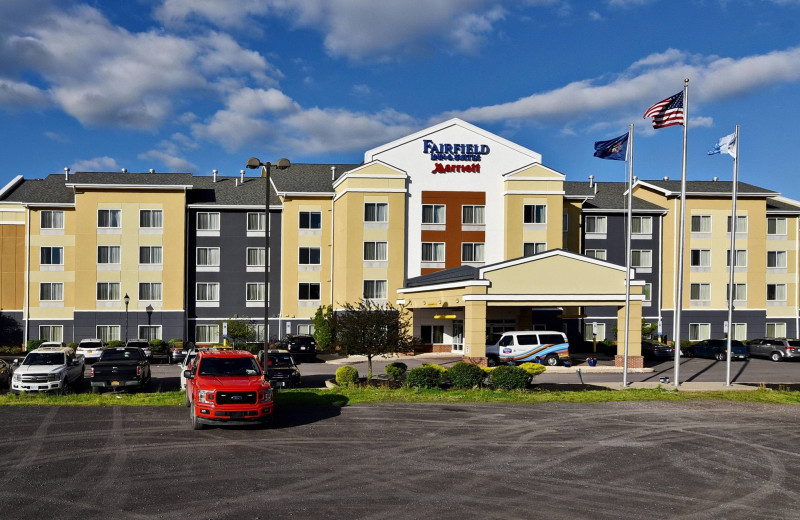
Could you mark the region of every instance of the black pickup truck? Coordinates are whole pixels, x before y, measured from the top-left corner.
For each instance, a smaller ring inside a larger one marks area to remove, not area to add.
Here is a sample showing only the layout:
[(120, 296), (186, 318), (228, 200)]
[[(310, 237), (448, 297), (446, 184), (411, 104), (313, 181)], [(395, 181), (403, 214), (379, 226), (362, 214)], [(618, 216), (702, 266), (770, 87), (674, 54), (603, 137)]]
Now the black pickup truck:
[(150, 365), (144, 352), (139, 347), (121, 347), (107, 349), (103, 351), (98, 361), (92, 365), (90, 379), (92, 392), (96, 393), (106, 389), (121, 389), (133, 387), (141, 388), (150, 381), (151, 375)]

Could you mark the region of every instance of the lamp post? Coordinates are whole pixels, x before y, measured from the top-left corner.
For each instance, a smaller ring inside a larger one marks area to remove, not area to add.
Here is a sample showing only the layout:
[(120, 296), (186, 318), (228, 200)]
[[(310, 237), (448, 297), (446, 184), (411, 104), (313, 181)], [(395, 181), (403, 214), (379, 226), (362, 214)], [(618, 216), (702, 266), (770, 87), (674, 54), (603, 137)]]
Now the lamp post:
[(283, 170), (289, 168), (291, 164), (289, 160), (285, 158), (281, 158), (274, 165), (270, 162), (261, 162), (258, 158), (252, 157), (248, 159), (246, 166), (249, 169), (255, 169), (262, 167), (262, 176), (265, 177), (265, 264), (264, 287), (265, 291), (264, 298), (264, 347), (262, 361), (262, 367), (266, 370), (267, 358), (268, 332), (269, 303), (270, 303), (269, 295), (270, 251), (270, 233), (269, 210), (270, 176), (270, 170), (273, 165), (279, 170)]
[(128, 338), (128, 308), (130, 300), (130, 298), (127, 293), (126, 293), (123, 299), (125, 304), (125, 340), (127, 344)]

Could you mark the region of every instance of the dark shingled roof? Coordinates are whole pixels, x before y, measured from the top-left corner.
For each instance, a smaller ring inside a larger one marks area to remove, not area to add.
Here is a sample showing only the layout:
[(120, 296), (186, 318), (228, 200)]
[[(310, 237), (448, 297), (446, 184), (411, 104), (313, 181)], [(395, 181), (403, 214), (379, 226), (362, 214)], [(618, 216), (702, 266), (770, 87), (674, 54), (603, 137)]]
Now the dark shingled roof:
[[(584, 205), (582, 209), (615, 210), (623, 210), (627, 209), (627, 183), (621, 182), (597, 182), (597, 192), (593, 198), (588, 200)], [(647, 211), (645, 210), (666, 212), (666, 209), (655, 204), (645, 201), (634, 196), (632, 200), (634, 210)]]
[(565, 195), (567, 197), (593, 197), (595, 193), (594, 188), (589, 186), (588, 182), (565, 181), (563, 184)]
[[(187, 204), (230, 205), (257, 206), (263, 206), (265, 201), (265, 178), (250, 176), (245, 175), (243, 184), (236, 184), (240, 177), (217, 176), (217, 182), (213, 181), (213, 176), (199, 176), (193, 178), (193, 187), (187, 194)], [(280, 205), (281, 203), (273, 188), (270, 188), (270, 205)]]
[(447, 269), (419, 276), (406, 280), (405, 287), (407, 288), (462, 281), (474, 280), (478, 279), (479, 268), (471, 266), (460, 266), (453, 268)]
[(766, 205), (767, 207), (767, 211), (773, 213), (787, 212), (788, 213), (795, 213), (800, 212), (800, 203), (796, 205), (774, 199), (767, 199)]
[[(732, 194), (732, 181), (686, 181), (686, 190), (687, 194)], [(750, 195), (776, 196), (780, 193), (739, 181), (737, 194), (742, 195)], [(677, 180), (646, 180), (642, 179), (639, 181), (648, 184), (676, 194), (680, 194), (681, 188), (681, 181)]]
[(361, 165), (355, 164), (302, 164), (293, 164), (287, 169), (283, 170), (271, 169), (270, 174), (274, 185), (278, 192), (285, 193), (334, 193), (331, 167), (335, 167), (335, 178), (337, 179), (346, 172), (356, 168)]

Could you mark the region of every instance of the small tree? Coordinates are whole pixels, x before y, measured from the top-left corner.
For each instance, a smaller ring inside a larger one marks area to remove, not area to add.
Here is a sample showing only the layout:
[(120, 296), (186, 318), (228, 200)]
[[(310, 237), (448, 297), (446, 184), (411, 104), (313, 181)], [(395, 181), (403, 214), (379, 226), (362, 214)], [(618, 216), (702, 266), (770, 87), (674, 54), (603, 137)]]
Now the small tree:
[(249, 317), (236, 315), (223, 321), (227, 321), (227, 335), (232, 341), (235, 347), (237, 342), (245, 342), (254, 335), (255, 330)]
[(319, 350), (325, 351), (329, 350), (333, 345), (336, 334), (336, 316), (331, 305), (318, 307), (318, 308), (312, 321), (314, 326), (314, 330), (313, 335)]
[(368, 300), (361, 299), (354, 305), (349, 303), (344, 305), (344, 310), (336, 316), (336, 342), (343, 355), (363, 355), (367, 357), (368, 365), (368, 373), (367, 378), (371, 379), (373, 374), (372, 357), (380, 355), (412, 352), (417, 341), (410, 333), (410, 320), (407, 314), (401, 309), (396, 308), (389, 304), (385, 307)]

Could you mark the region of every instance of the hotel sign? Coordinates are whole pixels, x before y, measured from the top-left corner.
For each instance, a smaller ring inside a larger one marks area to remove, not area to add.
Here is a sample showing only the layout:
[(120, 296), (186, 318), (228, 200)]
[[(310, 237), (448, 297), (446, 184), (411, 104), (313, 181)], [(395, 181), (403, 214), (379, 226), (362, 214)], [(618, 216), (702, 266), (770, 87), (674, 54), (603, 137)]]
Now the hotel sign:
[(480, 163), (482, 156), (490, 154), (490, 147), (487, 145), (452, 143), (438, 143), (427, 139), (423, 141), (423, 153), (430, 156), (431, 161), (450, 161), (470, 162), (474, 164), (444, 164), (441, 162), (436, 162), (434, 169), (430, 173), (442, 173), (459, 172), (480, 173)]

